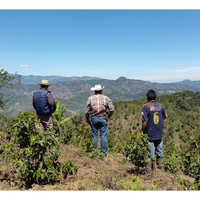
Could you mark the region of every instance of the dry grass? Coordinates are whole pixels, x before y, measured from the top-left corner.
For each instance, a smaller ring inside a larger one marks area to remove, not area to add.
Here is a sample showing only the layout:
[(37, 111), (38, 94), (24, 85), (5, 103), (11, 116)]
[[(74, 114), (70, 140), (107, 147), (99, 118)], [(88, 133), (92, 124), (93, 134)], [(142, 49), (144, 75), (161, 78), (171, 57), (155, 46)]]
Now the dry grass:
[[(62, 162), (70, 160), (78, 167), (78, 173), (75, 175), (67, 177), (67, 179), (61, 179), (60, 182), (53, 185), (39, 185), (35, 184), (30, 190), (35, 190), (33, 191), (42, 190), (54, 190), (58, 191), (79, 190), (89, 191), (96, 190), (94, 191), (111, 190), (109, 191), (118, 190), (125, 190), (124, 183), (130, 182), (132, 177), (140, 176), (141, 182), (140, 187), (149, 190), (163, 191), (164, 190), (183, 190), (182, 186), (179, 183), (179, 178), (184, 178), (192, 181), (192, 179), (180, 173), (178, 174), (174, 174), (168, 173), (163, 170), (157, 170), (154, 174), (150, 173), (144, 173), (144, 169), (137, 170), (134, 165), (127, 162), (125, 163), (122, 155), (117, 153), (109, 153), (108, 156), (102, 159), (90, 158), (81, 152), (80, 148), (76, 147), (72, 145), (61, 145), (62, 156), (60, 157), (60, 161)], [(0, 190), (22, 190), (17, 187), (17, 185), (10, 185), (6, 180), (1, 180), (0, 185)], [(0, 171), (1, 175), (10, 168), (4, 162), (0, 162)], [(152, 183), (156, 183), (156, 187), (152, 188)]]

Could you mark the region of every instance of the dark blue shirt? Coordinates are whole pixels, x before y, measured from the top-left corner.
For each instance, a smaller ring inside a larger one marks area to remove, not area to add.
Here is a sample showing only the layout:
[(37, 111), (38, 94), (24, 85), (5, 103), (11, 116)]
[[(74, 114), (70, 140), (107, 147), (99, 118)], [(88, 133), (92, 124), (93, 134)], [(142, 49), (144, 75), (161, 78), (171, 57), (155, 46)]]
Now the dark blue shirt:
[(156, 101), (151, 101), (144, 105), (143, 104), (142, 111), (142, 122), (147, 122), (147, 126), (145, 132), (143, 133), (145, 133), (149, 136), (149, 140), (157, 140), (162, 139), (162, 134), (163, 122), (167, 117), (164, 107), (159, 103)]

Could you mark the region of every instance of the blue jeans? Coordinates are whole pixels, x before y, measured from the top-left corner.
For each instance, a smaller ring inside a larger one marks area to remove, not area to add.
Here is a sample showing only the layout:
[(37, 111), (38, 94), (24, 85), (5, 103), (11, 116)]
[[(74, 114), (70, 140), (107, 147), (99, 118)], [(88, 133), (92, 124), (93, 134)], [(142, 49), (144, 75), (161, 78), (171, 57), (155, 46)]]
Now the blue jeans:
[(94, 148), (97, 149), (98, 149), (98, 130), (100, 130), (101, 144), (101, 152), (103, 152), (106, 156), (107, 154), (108, 143), (107, 138), (107, 119), (103, 116), (97, 117), (99, 116), (92, 116), (91, 121), (91, 125), (92, 139), (94, 142)]
[(149, 156), (151, 160), (155, 160), (156, 158), (156, 156), (161, 158), (163, 157), (163, 153), (162, 149), (163, 141), (161, 140), (150, 140), (148, 141), (149, 147)]

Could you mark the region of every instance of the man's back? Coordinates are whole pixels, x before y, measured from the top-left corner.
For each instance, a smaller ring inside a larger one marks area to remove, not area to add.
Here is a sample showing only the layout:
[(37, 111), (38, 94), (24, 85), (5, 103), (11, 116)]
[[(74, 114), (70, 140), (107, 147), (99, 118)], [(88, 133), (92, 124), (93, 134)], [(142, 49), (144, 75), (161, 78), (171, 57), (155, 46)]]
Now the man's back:
[(112, 102), (109, 97), (106, 96), (102, 94), (96, 94), (91, 96), (88, 99), (86, 106), (86, 113), (87, 113), (91, 112), (89, 113), (93, 116), (106, 116), (106, 110), (109, 109), (111, 111), (115, 110), (114, 109)]
[(149, 136), (149, 140), (155, 140), (162, 139), (162, 134), (163, 122), (166, 118), (166, 113), (164, 107), (159, 102), (155, 101), (149, 101), (147, 104), (143, 105), (142, 110), (142, 120), (143, 122), (147, 122), (147, 126), (145, 132)]

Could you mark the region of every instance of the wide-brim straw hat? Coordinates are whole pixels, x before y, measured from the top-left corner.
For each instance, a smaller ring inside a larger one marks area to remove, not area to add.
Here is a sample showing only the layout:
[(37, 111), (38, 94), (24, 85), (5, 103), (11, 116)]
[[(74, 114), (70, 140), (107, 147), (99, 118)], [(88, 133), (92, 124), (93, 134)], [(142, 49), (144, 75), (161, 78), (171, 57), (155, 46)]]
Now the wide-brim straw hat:
[(40, 85), (51, 86), (48, 82), (48, 80), (44, 80), (44, 78), (41, 83), (37, 83)]
[(95, 87), (92, 87), (91, 90), (94, 91), (100, 91), (104, 89), (104, 85), (103, 87), (99, 84), (100, 85), (95, 85)]

